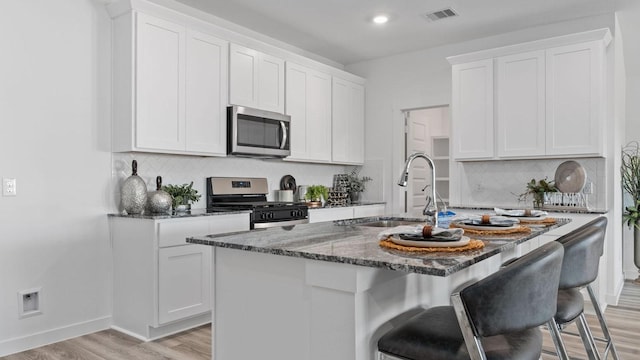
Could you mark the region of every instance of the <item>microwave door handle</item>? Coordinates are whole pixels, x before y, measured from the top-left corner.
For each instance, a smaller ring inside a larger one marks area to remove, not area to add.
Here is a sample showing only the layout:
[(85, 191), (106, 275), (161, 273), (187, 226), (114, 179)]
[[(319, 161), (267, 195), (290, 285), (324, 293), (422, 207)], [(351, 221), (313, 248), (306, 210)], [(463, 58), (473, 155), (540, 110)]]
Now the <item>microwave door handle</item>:
[(286, 145), (287, 140), (287, 136), (286, 125), (284, 121), (280, 121), (280, 125), (282, 132), (281, 142), (280, 149), (284, 149)]

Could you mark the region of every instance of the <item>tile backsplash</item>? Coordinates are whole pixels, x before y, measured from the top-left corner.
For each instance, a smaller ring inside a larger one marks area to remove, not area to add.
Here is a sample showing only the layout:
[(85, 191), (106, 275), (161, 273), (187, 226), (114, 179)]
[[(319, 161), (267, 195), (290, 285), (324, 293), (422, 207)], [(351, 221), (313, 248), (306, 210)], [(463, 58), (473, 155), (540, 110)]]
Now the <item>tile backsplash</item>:
[[(545, 159), (543, 160), (519, 160), (468, 162), (459, 163), (459, 179), (458, 183), (459, 189), (451, 189), (452, 193), (458, 191), (460, 195), (459, 205), (468, 206), (492, 204), (499, 206), (514, 206), (522, 207), (526, 205), (531, 205), (532, 200), (530, 196), (527, 203), (518, 202), (518, 195), (526, 191), (526, 184), (533, 179), (539, 180), (546, 178), (553, 180), (558, 166), (568, 159)], [(584, 167), (587, 178), (587, 184), (593, 183), (593, 193), (588, 195), (588, 202), (590, 209), (606, 209), (605, 176), (605, 158), (584, 158), (575, 160)]]
[(280, 188), (280, 180), (285, 175), (291, 175), (295, 178), (298, 185), (309, 185), (320, 184), (331, 187), (333, 180), (333, 175), (350, 171), (352, 167), (337, 165), (315, 164), (291, 162), (277, 159), (265, 160), (236, 157), (202, 157), (158, 154), (136, 153), (113, 153), (112, 162), (112, 187), (113, 201), (111, 202), (113, 211), (120, 211), (120, 190), (122, 183), (131, 173), (131, 164), (134, 159), (138, 162), (138, 174), (147, 184), (148, 192), (156, 189), (155, 180), (157, 175), (162, 176), (163, 184), (181, 184), (194, 182), (194, 188), (203, 196), (197, 203), (193, 204), (193, 208), (206, 208), (205, 193), (205, 179), (212, 176), (261, 177), (267, 177), (270, 191), (267, 199), (273, 200), (273, 192)]

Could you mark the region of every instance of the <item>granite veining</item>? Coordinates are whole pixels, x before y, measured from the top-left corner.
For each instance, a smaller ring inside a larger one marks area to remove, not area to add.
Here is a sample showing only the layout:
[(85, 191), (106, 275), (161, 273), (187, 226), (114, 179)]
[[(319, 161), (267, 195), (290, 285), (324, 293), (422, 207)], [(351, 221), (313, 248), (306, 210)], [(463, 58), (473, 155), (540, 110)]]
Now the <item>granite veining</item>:
[(483, 240), (485, 244), (484, 249), (453, 253), (413, 253), (379, 247), (377, 235), (384, 228), (363, 226), (367, 222), (395, 218), (389, 217), (373, 217), (371, 218), (296, 225), (292, 227), (280, 227), (227, 234), (201, 236), (187, 238), (187, 242), (227, 248), (286, 256), (372, 267), (431, 275), (446, 276), (461, 270), (490, 257), (513, 248), (519, 244), (568, 223), (570, 219), (558, 219), (557, 224), (547, 227), (532, 227), (532, 233), (482, 236), (473, 236), (473, 238)]
[[(543, 208), (539, 210), (543, 210), (551, 213), (564, 213), (571, 214), (569, 213), (584, 214), (605, 214), (609, 212), (607, 210), (597, 209), (584, 209), (574, 208), (576, 209), (568, 208)], [(448, 208), (455, 210), (455, 209), (468, 210), (482, 210), (493, 211), (494, 207), (482, 206), (473, 206), (453, 205)], [(511, 209), (515, 209), (518, 207), (500, 206), (496, 206), (500, 208)]]

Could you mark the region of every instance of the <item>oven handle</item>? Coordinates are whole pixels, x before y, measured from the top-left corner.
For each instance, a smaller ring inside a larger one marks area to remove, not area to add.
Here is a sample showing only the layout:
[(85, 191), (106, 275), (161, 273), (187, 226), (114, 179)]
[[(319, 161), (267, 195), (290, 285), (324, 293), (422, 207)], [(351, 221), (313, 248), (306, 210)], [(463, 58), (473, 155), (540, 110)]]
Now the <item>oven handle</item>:
[(285, 149), (286, 144), (287, 140), (287, 136), (286, 125), (284, 121), (280, 121), (280, 126), (282, 131), (281, 144), (280, 149)]

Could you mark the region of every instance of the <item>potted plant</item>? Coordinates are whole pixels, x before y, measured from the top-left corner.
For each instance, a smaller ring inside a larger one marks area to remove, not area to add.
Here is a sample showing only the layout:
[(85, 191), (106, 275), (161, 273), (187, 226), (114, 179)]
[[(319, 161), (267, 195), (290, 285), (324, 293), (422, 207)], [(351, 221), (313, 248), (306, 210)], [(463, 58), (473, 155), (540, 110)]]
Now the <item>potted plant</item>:
[(328, 188), (322, 185), (312, 185), (308, 187), (305, 198), (309, 203), (309, 207), (320, 207), (328, 198)]
[(162, 187), (162, 189), (171, 195), (172, 199), (172, 205), (175, 211), (186, 211), (190, 210), (191, 203), (199, 201), (201, 197), (196, 189), (193, 189), (193, 181), (189, 184), (175, 185), (169, 184)]
[(352, 203), (355, 203), (359, 201), (360, 195), (365, 189), (366, 182), (370, 181), (373, 179), (367, 176), (361, 177), (358, 176), (358, 172), (355, 168), (351, 173), (346, 175), (346, 184), (345, 189), (349, 194)]
[(537, 209), (542, 208), (544, 201), (544, 193), (551, 192), (556, 192), (558, 191), (552, 181), (550, 181), (546, 178), (538, 181), (532, 179), (526, 186), (526, 191), (518, 196), (518, 201), (527, 201), (529, 195), (533, 195), (533, 206)]
[(634, 231), (634, 262), (637, 268), (640, 269), (640, 144), (636, 141), (627, 144), (622, 150), (621, 163), (621, 181), (624, 194), (626, 198), (625, 204), (630, 204), (623, 210), (623, 219), (629, 227), (633, 227)]

